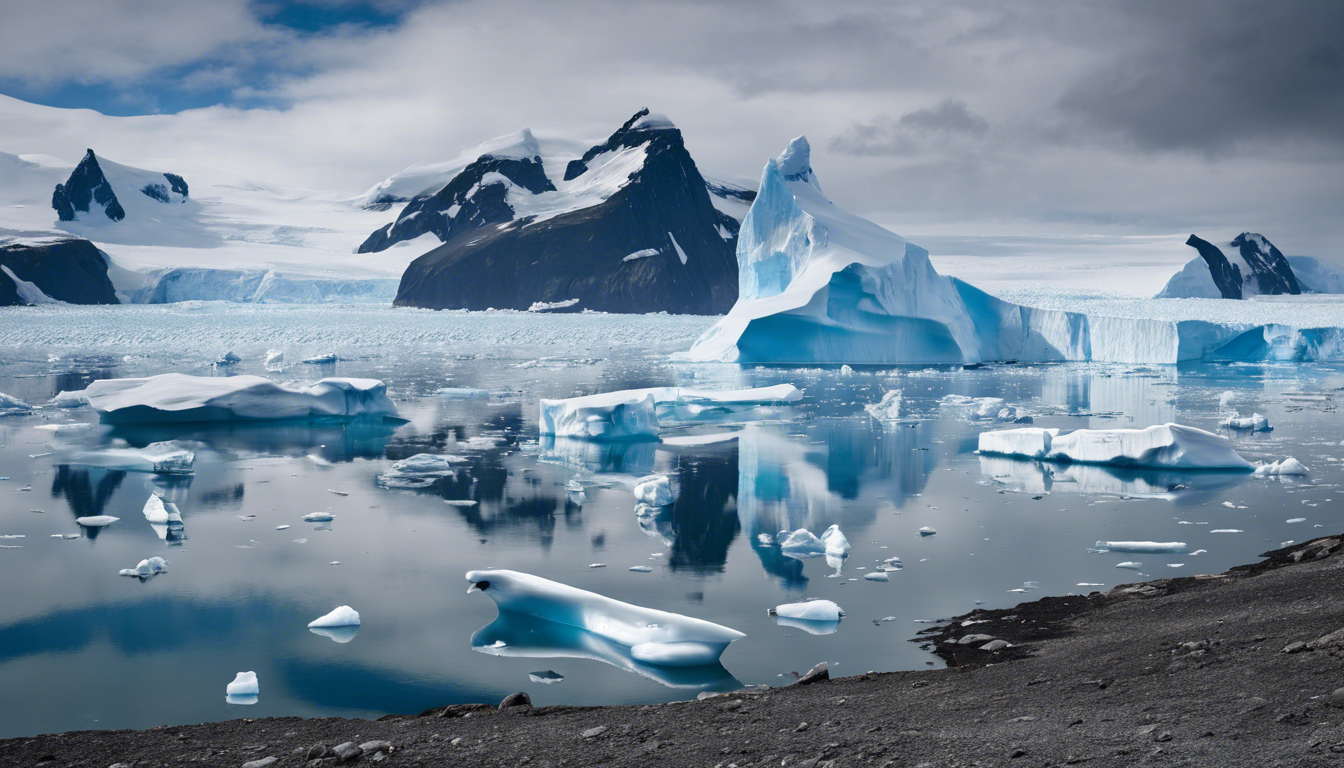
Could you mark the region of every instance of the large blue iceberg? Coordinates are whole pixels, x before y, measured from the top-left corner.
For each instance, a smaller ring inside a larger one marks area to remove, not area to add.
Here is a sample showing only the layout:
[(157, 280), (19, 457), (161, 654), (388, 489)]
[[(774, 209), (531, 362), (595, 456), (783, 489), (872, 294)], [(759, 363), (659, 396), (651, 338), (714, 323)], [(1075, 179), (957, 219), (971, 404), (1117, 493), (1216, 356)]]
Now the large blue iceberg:
[(1344, 331), (1338, 328), (1301, 328), (1258, 322), (1220, 322), (1159, 316), (1116, 316), (1024, 306), (1001, 300), (965, 282), (937, 273), (924, 249), (875, 224), (838, 208), (824, 195), (810, 164), (810, 147), (800, 136), (777, 158), (766, 162), (757, 198), (743, 222), (738, 241), (739, 299), (730, 312), (703, 335), (681, 359), (743, 363), (840, 364), (974, 363), (983, 361), (1172, 363), (1202, 359), (1330, 359), (1344, 355)]

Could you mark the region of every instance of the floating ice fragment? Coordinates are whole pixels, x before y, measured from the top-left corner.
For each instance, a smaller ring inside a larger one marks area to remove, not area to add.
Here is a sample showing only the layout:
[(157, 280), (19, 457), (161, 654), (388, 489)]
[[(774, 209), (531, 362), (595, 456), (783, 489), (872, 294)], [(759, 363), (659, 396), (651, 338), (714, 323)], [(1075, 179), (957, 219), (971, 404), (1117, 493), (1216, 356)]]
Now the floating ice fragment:
[(794, 558), (820, 557), (826, 554), (826, 545), (807, 529), (801, 528), (791, 532), (781, 532), (779, 536), (781, 553)]
[(924, 526), (919, 529), (919, 534), (923, 537), (932, 536), (936, 534), (936, 530), (928, 526)]
[(819, 539), (824, 546), (826, 555), (840, 557), (845, 557), (851, 549), (850, 545), (846, 538), (837, 525), (832, 524)]
[(275, 527), (276, 530), (286, 530), (292, 527), (288, 524), (283, 524)]
[(632, 566), (627, 570), (634, 572), (647, 573), (652, 571), (652, 568), (647, 566)]
[(180, 512), (176, 506), (170, 502), (165, 502), (157, 495), (151, 495), (144, 506), (143, 511), (146, 521), (152, 524), (179, 524), (183, 522)]
[(329, 522), (334, 520), (336, 516), (333, 514), (326, 512), (313, 512), (303, 516), (303, 521), (308, 522)]
[(473, 585), (469, 591), (482, 591), (494, 600), (501, 611), (514, 611), (585, 630), (629, 649), (630, 657), (637, 662), (658, 666), (691, 666), (715, 664), (728, 644), (746, 635), (735, 630), (695, 618), (628, 604), (597, 594), (528, 574), (505, 570), (470, 571), (465, 577)]
[(92, 382), (83, 393), (103, 422), (114, 424), (277, 420), (327, 417), (396, 416), (396, 408), (386, 394), (386, 386), (380, 381), (370, 379), (326, 378), (307, 386), (286, 386), (258, 376), (200, 377), (171, 373), (144, 378), (106, 379)]
[(105, 515), (97, 515), (91, 516), (78, 517), (75, 522), (83, 527), (94, 528), (103, 527), (112, 524), (121, 518)]
[(248, 671), (246, 672), (238, 672), (234, 680), (227, 685), (226, 690), (226, 696), (255, 696), (259, 695), (259, 687), (256, 672)]
[(1143, 429), (1077, 430), (1062, 435), (1058, 429), (1024, 428), (980, 433), (978, 449), (982, 453), (1051, 461), (1119, 466), (1250, 471), (1253, 467), (1234, 451), (1228, 439), (1196, 428), (1169, 423)]
[(283, 363), (285, 359), (285, 354), (283, 350), (279, 349), (268, 349), (265, 355), (264, 361), (264, 365), (269, 368)]
[(783, 618), (812, 621), (837, 622), (846, 614), (837, 604), (829, 600), (811, 600), (779, 605), (769, 611), (771, 615)]
[(1115, 567), (1117, 568), (1137, 571), (1144, 565), (1140, 562), (1130, 561), (1126, 561), (1117, 564)]
[(588, 566), (590, 569), (597, 568), (603, 568), (607, 567), (607, 563), (593, 563)]
[(565, 487), (568, 492), (575, 493), (580, 493), (584, 491), (584, 487), (578, 480), (571, 479), (566, 483)]
[(634, 486), (634, 494), (637, 501), (644, 504), (657, 507), (669, 505), (675, 501), (675, 496), (669, 478), (664, 475), (651, 475), (643, 478)]
[(1097, 541), (1093, 548), (1125, 553), (1182, 554), (1186, 552), (1187, 543), (1181, 542), (1122, 541)]
[(242, 358), (237, 355), (232, 351), (228, 351), (215, 362), (215, 365), (221, 367), (226, 367), (234, 365), (242, 361)]
[(327, 353), (305, 358), (301, 362), (305, 364), (320, 365), (336, 363), (340, 358), (334, 353)]
[(344, 497), (348, 497), (350, 494), (347, 492), (331, 489), (327, 489), (327, 492), (336, 495)]
[(529, 679), (533, 682), (544, 684), (553, 684), (563, 681), (564, 677), (556, 672), (548, 670), (529, 673)]
[(351, 626), (360, 626), (360, 618), (359, 613), (347, 605), (342, 605), (315, 620), (306, 625), (310, 628), (325, 628)]
[(1214, 529), (1209, 532), (1215, 534), (1227, 534), (1240, 533), (1245, 532), (1241, 529)]
[(884, 393), (880, 401), (875, 404), (868, 404), (864, 406), (865, 411), (874, 419), (881, 422), (895, 422), (900, 420), (900, 411), (903, 395), (901, 390), (892, 390)]
[(464, 499), (443, 499), (444, 503), (450, 506), (468, 508), (477, 506), (480, 503), (476, 500)]
[(1309, 469), (1291, 456), (1280, 461), (1256, 467), (1253, 473), (1259, 476), (1304, 476), (1309, 474)]
[(436, 454), (420, 453), (394, 463), (389, 470), (379, 475), (376, 480), (377, 484), (385, 488), (408, 489), (423, 488), (434, 484), (439, 478), (455, 476), (459, 468), (467, 462), (466, 457), (452, 454)]
[(157, 556), (140, 561), (136, 567), (132, 569), (122, 569), (119, 573), (123, 576), (139, 577), (143, 580), (147, 580), (159, 574), (167, 571), (167, 561), (162, 558)]
[(540, 431), (542, 435), (598, 440), (656, 440), (660, 429), (653, 394), (646, 390), (630, 390), (565, 399), (541, 399), (540, 404)]
[(1171, 568), (1180, 568), (1184, 566), (1184, 563), (1168, 563), (1167, 566)]
[(1301, 523), (1306, 521), (1306, 518), (1292, 518), (1284, 521), (1289, 524)]
[(1190, 556), (1197, 556), (1201, 554), (1207, 553), (1207, 550), (1203, 549), (1199, 549), (1190, 553)]
[(870, 581), (889, 582), (890, 580), (889, 573), (885, 571), (878, 571), (866, 573), (863, 578)]
[(32, 411), (32, 406), (4, 393), (0, 393), (0, 417), (22, 414)]
[(1230, 416), (1220, 422), (1220, 426), (1229, 429), (1239, 431), (1264, 432), (1273, 431), (1266, 416), (1255, 412), (1251, 417)]

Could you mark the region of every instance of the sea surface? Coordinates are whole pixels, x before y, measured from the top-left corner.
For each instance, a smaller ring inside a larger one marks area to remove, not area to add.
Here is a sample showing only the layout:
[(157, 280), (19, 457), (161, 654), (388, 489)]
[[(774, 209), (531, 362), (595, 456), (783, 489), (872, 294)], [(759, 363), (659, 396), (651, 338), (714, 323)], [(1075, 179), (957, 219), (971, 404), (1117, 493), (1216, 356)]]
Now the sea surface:
[[(836, 675), (940, 666), (915, 637), (931, 620), (1048, 595), (1090, 592), (1145, 579), (1221, 572), (1282, 544), (1340, 531), (1344, 367), (1329, 364), (1205, 365), (1178, 368), (1088, 364), (982, 367), (784, 368), (674, 363), (713, 318), (432, 312), (366, 306), (251, 306), (193, 303), (165, 306), (0, 309), (0, 391), (37, 406), (97, 379), (179, 372), (205, 376), (257, 374), (288, 382), (349, 375), (384, 380), (405, 421), (109, 429), (86, 407), (0, 417), (0, 537), (0, 738), (74, 729), (138, 727), (277, 715), (373, 717), (528, 692), (536, 705), (660, 702), (753, 684), (782, 685), (824, 659)], [(1113, 428), (1177, 422), (1211, 430), (1231, 410), (1268, 415), (1273, 432), (1230, 435), (1243, 457), (1258, 462), (1294, 456), (1312, 470), (1304, 479), (1055, 467), (976, 455), (977, 434), (1029, 416), (1035, 426)], [(745, 632), (715, 667), (671, 669), (643, 665), (588, 632), (498, 615), (488, 595), (467, 593), (466, 571), (488, 567), (524, 571), (625, 601), (723, 624)], [(725, 413), (686, 414), (666, 427), (664, 443), (598, 444), (538, 439), (538, 400), (645, 386), (742, 387), (792, 383), (805, 393), (800, 402)], [(194, 473), (180, 477), (89, 466), (91, 454), (170, 440), (195, 451)], [(777, 532), (804, 527), (818, 534), (838, 524), (853, 548), (845, 560), (786, 558), (775, 543)], [(396, 462), (420, 453), (459, 455), (456, 472), (419, 489), (390, 488), (380, 480)], [(781, 625), (767, 609), (809, 597), (835, 600), (847, 613), (838, 626)], [(668, 474), (679, 492), (674, 505), (637, 515), (632, 484), (650, 473)], [(341, 604), (358, 610), (363, 623), (353, 637), (310, 632), (306, 624)], [(1093, 551), (1104, 540), (1184, 541), (1188, 554), (1160, 555)], [(238, 671), (256, 671), (261, 689), (254, 704), (228, 703), (224, 689)], [(184, 525), (152, 527), (141, 512), (152, 494), (178, 505)], [(902, 391), (899, 421), (877, 421), (864, 410), (892, 389)], [(167, 559), (169, 571), (146, 581), (117, 574), (154, 555)], [(94, 514), (121, 518), (103, 529), (82, 528), (74, 519)], [(282, 350), (286, 362), (266, 368), (267, 350)], [(335, 364), (307, 365), (300, 359), (336, 354)], [(314, 511), (332, 514), (329, 523), (303, 522)], [(886, 564), (889, 582), (863, 579)], [(228, 351), (242, 358), (236, 365), (214, 365)]]

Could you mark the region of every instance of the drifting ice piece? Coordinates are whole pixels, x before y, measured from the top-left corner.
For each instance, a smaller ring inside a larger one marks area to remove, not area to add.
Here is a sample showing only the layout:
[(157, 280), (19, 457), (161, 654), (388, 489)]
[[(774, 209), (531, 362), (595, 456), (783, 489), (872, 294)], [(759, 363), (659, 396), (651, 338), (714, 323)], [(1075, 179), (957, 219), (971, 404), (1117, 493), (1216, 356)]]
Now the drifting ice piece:
[(139, 577), (146, 580), (161, 573), (166, 572), (167, 568), (167, 561), (162, 558), (157, 556), (140, 561), (138, 565), (132, 569), (122, 569), (119, 573), (123, 576)]
[(152, 524), (182, 524), (182, 520), (180, 512), (174, 503), (165, 503), (158, 495), (151, 495), (143, 508), (143, 513), (147, 521)]
[(78, 517), (75, 522), (81, 526), (93, 528), (102, 527), (112, 524), (121, 518), (105, 515)]
[(386, 488), (411, 489), (423, 488), (434, 484), (438, 479), (455, 475), (460, 467), (468, 461), (464, 456), (443, 454), (417, 454), (393, 464), (389, 471), (380, 474), (376, 479), (377, 484)]
[(729, 643), (744, 637), (744, 633), (699, 619), (633, 605), (532, 575), (508, 570), (469, 571), (465, 576), (472, 585), (470, 591), (483, 591), (494, 600), (501, 611), (512, 611), (587, 630), (629, 649), (631, 658), (642, 663), (663, 666), (696, 666), (716, 663)]
[(259, 376), (199, 377), (173, 373), (144, 378), (109, 379), (92, 382), (83, 393), (105, 423), (120, 424), (141, 423), (275, 420), (329, 417), (396, 416), (396, 408), (386, 394), (386, 387), (381, 381), (369, 379), (326, 378), (308, 386), (285, 386)]
[(835, 602), (828, 600), (813, 600), (786, 604), (777, 606), (769, 611), (772, 615), (783, 618), (811, 621), (836, 622), (846, 614)]
[(1289, 457), (1280, 461), (1256, 467), (1253, 473), (1259, 476), (1306, 476), (1310, 471), (1295, 458)]
[(234, 680), (226, 686), (226, 696), (257, 696), (259, 693), (259, 687), (256, 672), (248, 671), (246, 672), (238, 672)]
[(902, 401), (902, 390), (892, 390), (883, 394), (879, 403), (864, 405), (865, 411), (876, 420), (884, 422), (894, 422), (900, 420), (900, 409)]
[(1025, 428), (984, 432), (979, 435), (979, 452), (1051, 461), (1118, 466), (1252, 471), (1252, 465), (1236, 453), (1228, 439), (1196, 428), (1168, 423), (1143, 429), (1077, 430), (1062, 435), (1059, 429)]
[(1094, 549), (1125, 553), (1164, 554), (1184, 554), (1187, 550), (1187, 545), (1183, 542), (1116, 541), (1097, 541), (1094, 545)]
[(654, 397), (648, 390), (630, 390), (566, 399), (541, 399), (540, 404), (539, 432), (543, 435), (599, 440), (657, 440), (659, 428)]
[(1251, 417), (1230, 416), (1223, 420), (1219, 425), (1229, 429), (1242, 431), (1265, 432), (1273, 431), (1266, 416), (1255, 412)]
[(847, 556), (850, 549), (850, 545), (846, 538), (837, 525), (831, 525), (823, 534), (819, 539), (824, 546), (826, 555), (841, 557)]
[(13, 397), (0, 392), (0, 417), (19, 414), (26, 413), (32, 410), (31, 406)]
[(662, 475), (653, 475), (641, 479), (634, 487), (633, 491), (636, 500), (643, 504), (658, 507), (672, 504), (675, 499), (669, 477)]
[(114, 448), (78, 453), (70, 458), (69, 463), (79, 465), (121, 470), (162, 474), (188, 475), (193, 473), (194, 452), (182, 448), (172, 442), (157, 442), (149, 445), (142, 449), (128, 448)]
[(307, 624), (308, 628), (324, 628), (360, 626), (360, 617), (357, 611), (346, 605), (342, 605)]
[(781, 532), (779, 536), (781, 552), (789, 557), (800, 558), (819, 557), (827, 554), (826, 545), (808, 530), (801, 528), (791, 532)]

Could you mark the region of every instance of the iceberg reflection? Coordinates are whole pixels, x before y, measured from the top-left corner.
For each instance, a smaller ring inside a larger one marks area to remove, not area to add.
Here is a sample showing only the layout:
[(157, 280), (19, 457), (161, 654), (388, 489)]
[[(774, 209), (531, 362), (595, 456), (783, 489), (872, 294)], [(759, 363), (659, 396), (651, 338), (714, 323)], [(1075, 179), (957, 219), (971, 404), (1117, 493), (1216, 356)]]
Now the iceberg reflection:
[(982, 473), (996, 483), (1016, 492), (1039, 494), (1057, 492), (1068, 492), (1086, 494), (1105, 494), (1173, 500), (1180, 499), (1195, 499), (1215, 494), (1244, 481), (1247, 475), (1240, 473), (1214, 472), (1182, 472), (1076, 464), (1055, 464), (999, 456), (981, 455), (979, 459)]
[(633, 659), (629, 648), (581, 628), (507, 610), (501, 610), (495, 621), (472, 634), (471, 645), (474, 651), (503, 657), (556, 658), (573, 658), (600, 661), (639, 675), (668, 687), (720, 692), (739, 689), (743, 685), (719, 662), (704, 665), (672, 667), (646, 664)]

